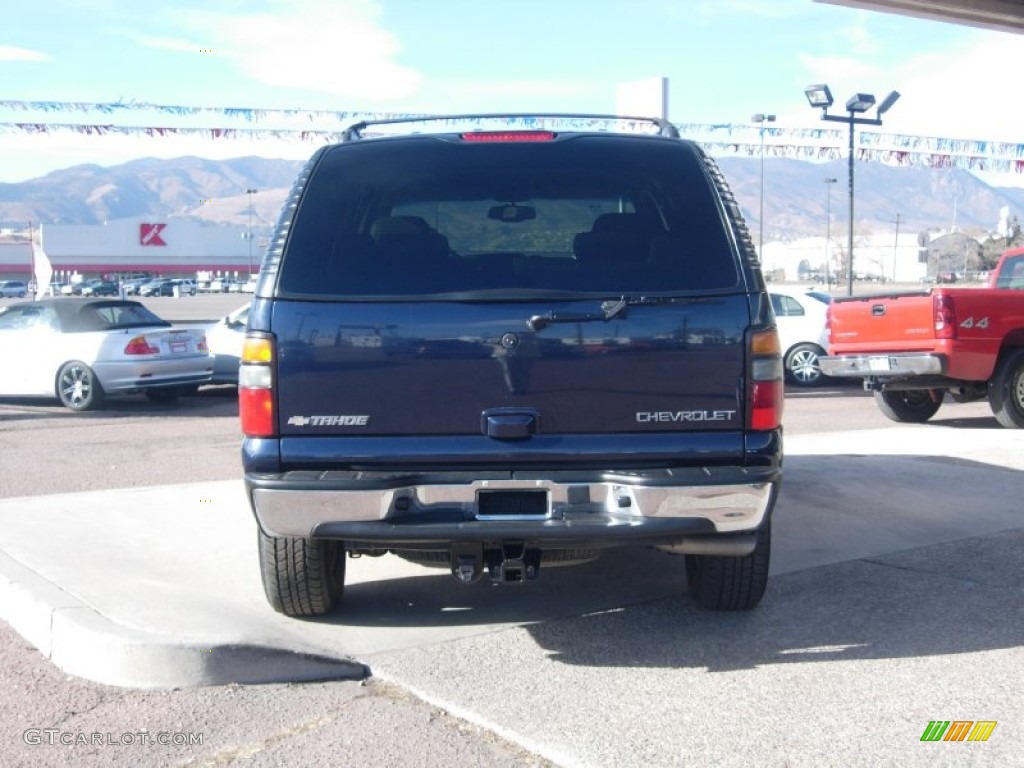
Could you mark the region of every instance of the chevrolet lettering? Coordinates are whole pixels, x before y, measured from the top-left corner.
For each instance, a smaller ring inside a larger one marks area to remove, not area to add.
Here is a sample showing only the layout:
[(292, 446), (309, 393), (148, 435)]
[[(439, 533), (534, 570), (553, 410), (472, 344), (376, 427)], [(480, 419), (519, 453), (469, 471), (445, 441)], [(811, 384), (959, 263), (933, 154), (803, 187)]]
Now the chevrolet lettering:
[(704, 422), (727, 421), (734, 419), (736, 415), (736, 410), (718, 410), (712, 411), (702, 410), (700, 411), (679, 411), (637, 412), (636, 419), (638, 423), (663, 422)]
[[(258, 526), (258, 555), (263, 588), (272, 608), (289, 616), (310, 617), (343, 610), (346, 567), (360, 568), (369, 556), (398, 557), (423, 567), (443, 569), (463, 585), (535, 583), (548, 568), (592, 562), (614, 548), (642, 565), (669, 552), (681, 567), (667, 569), (704, 609), (747, 610), (759, 604), (768, 582), (772, 515), (782, 476), (783, 365), (773, 307), (741, 209), (714, 161), (666, 120), (602, 115), (435, 115), (358, 123), (344, 131), (342, 142), (319, 148), (298, 175), (268, 244), (251, 305), (238, 384), (245, 486)], [(361, 582), (357, 622), (386, 619), (372, 594), (380, 587)]]

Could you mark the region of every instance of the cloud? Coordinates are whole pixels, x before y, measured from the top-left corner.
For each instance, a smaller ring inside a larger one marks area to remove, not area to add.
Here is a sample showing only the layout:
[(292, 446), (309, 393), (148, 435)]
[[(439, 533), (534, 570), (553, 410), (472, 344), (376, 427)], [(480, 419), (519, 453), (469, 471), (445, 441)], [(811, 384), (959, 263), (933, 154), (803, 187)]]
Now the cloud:
[[(863, 82), (874, 80), (878, 73), (878, 68), (860, 59), (847, 56), (814, 56), (801, 53), (798, 58), (800, 64), (809, 74), (808, 83), (827, 83), (837, 101), (846, 90), (864, 89)], [(849, 87), (847, 83), (856, 84)], [(846, 97), (842, 96), (844, 102)]]
[(839, 30), (838, 34), (842, 41), (840, 46), (854, 55), (861, 57), (869, 57), (878, 53), (880, 47), (869, 27), (869, 22), (875, 17), (866, 12), (862, 11), (855, 14), (853, 23)]
[(196, 42), (179, 38), (169, 37), (142, 37), (136, 41), (141, 45), (151, 48), (184, 53), (194, 53), (204, 47)]
[(890, 114), (894, 120), (899, 119), (902, 130), (923, 135), (999, 140), (1017, 143), (1021, 142), (1021, 131), (1016, 116), (1016, 91), (1018, 87), (1015, 63), (1020, 54), (1020, 36), (1008, 34), (979, 33), (977, 37), (972, 36), (967, 44), (952, 49), (920, 56), (910, 60), (894, 74), (898, 79), (897, 89), (902, 93), (901, 101)]
[(207, 40), (200, 46), (233, 65), (249, 77), (266, 85), (312, 90), (369, 102), (381, 102), (407, 97), (416, 90), (422, 79), (417, 71), (396, 61), (402, 49), (396, 36), (379, 25), (381, 10), (372, 0), (294, 0), (290, 2), (274, 2), (272, 11), (238, 15), (206, 11), (182, 11), (178, 19), (195, 35)]
[(34, 50), (12, 46), (4, 46), (0, 45), (0, 61), (46, 61), (50, 60), (49, 54)]
[[(843, 104), (855, 92), (872, 93), (880, 102), (892, 89), (901, 93), (900, 99), (885, 116), (883, 127), (868, 129), (887, 133), (934, 137), (986, 140), (1018, 144), (1022, 141), (1020, 128), (1015, 118), (1016, 77), (1012, 65), (1019, 53), (1020, 36), (982, 31), (969, 33), (957, 44), (909, 57), (895, 65), (885, 66), (846, 56), (816, 57), (804, 54), (798, 59), (807, 75), (806, 83), (821, 82), (829, 85), (836, 103), (830, 113), (844, 115)], [(814, 111), (802, 108), (785, 118), (797, 124), (822, 126), (815, 118)]]

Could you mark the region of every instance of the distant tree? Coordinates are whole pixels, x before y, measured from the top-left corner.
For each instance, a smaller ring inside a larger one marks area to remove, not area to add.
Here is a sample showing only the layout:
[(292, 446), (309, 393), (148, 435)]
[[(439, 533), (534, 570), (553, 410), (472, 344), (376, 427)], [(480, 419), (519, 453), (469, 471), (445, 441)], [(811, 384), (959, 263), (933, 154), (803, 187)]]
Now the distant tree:
[(982, 242), (980, 258), (982, 269), (990, 269), (994, 267), (1003, 251), (1011, 248), (1024, 247), (1024, 230), (1019, 218), (1015, 215), (1008, 219), (1006, 235), (992, 233)]
[(976, 238), (961, 231), (957, 231), (935, 238), (928, 246), (928, 270), (929, 274), (939, 275), (947, 273), (954, 273), (960, 275), (985, 268), (983, 258), (983, 247)]

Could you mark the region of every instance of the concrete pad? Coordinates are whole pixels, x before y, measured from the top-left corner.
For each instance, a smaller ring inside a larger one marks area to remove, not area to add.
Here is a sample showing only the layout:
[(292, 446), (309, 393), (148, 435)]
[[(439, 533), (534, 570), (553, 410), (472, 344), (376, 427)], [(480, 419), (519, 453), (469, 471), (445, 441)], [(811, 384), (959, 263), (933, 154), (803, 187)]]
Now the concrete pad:
[[(883, 556), (790, 573), (775, 579), (762, 605), (751, 613), (725, 614), (704, 612), (680, 596), (370, 658), (376, 676), (397, 681), (431, 703), (488, 728), (563, 766), (740, 765), (809, 766), (1018, 765), (1024, 742), (1024, 704), (1017, 671), (1024, 662), (1024, 529)], [(924, 744), (919, 739), (931, 720), (993, 720), (999, 724), (986, 744)], [(977, 556), (1003, 565), (988, 577)], [(454, 674), (469, 658), (477, 662), (469, 673)]]
[[(256, 529), (239, 480), (187, 485), (0, 500), (0, 613), (66, 672), (105, 683), (150, 687), (362, 676), (365, 663), (394, 654), (530, 627), (668, 601), (686, 601), (682, 558), (646, 550), (623, 550), (581, 567), (544, 569), (538, 582), (519, 587), (461, 586), (443, 570), (423, 568), (390, 556), (349, 560), (344, 610), (324, 619), (300, 622), (274, 614), (263, 597), (256, 556)], [(1019, 469), (1024, 468), (1024, 436), (1017, 431), (893, 428), (787, 439), (786, 477), (776, 513), (771, 594), (781, 574), (1022, 527)], [(966, 458), (948, 460), (942, 450)]]

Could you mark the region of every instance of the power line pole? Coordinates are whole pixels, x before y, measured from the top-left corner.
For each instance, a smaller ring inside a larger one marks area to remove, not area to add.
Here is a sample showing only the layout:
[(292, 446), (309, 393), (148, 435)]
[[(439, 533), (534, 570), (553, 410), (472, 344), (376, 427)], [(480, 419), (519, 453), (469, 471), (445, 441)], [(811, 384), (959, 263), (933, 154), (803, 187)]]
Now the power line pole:
[(896, 226), (896, 231), (894, 245), (893, 277), (893, 282), (896, 282), (898, 248), (899, 229), (901, 218), (901, 214), (897, 212), (894, 222)]

